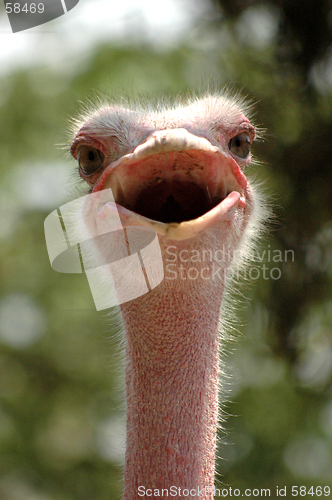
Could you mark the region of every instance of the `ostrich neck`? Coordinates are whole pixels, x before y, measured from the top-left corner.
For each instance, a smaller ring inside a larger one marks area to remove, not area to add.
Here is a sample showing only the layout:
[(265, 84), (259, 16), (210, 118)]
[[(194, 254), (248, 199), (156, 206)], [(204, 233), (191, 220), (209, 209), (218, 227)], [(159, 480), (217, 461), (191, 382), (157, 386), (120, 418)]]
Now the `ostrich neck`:
[[(180, 275), (178, 268), (172, 267), (173, 273), (165, 265), (165, 278), (161, 285), (142, 297), (121, 306), (126, 332), (127, 449), (125, 463), (124, 500), (132, 500), (144, 497), (142, 493), (147, 491), (146, 498), (167, 498), (172, 490), (172, 498), (183, 498), (180, 491), (184, 489), (203, 489), (205, 499), (213, 499), (216, 439), (218, 412), (218, 375), (219, 315), (224, 287), (223, 272), (213, 277), (214, 262), (205, 262), (192, 266), (197, 270), (191, 274), (198, 279), (188, 278), (188, 262)], [(168, 489), (168, 494), (162, 494), (162, 489)], [(155, 489), (159, 490), (159, 494), (152, 495)], [(177, 279), (173, 279), (177, 268)], [(210, 486), (211, 494), (207, 493)]]

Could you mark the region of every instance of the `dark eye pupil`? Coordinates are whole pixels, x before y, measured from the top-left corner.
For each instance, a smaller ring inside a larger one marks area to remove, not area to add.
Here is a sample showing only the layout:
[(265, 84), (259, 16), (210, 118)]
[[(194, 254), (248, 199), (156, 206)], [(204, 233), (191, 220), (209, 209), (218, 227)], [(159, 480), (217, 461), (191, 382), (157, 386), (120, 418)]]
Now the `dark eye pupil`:
[(88, 154), (88, 158), (90, 161), (94, 161), (95, 159), (95, 154), (91, 149), (91, 152), (90, 150)]
[(241, 141), (237, 136), (235, 139), (235, 145), (238, 149), (241, 145)]

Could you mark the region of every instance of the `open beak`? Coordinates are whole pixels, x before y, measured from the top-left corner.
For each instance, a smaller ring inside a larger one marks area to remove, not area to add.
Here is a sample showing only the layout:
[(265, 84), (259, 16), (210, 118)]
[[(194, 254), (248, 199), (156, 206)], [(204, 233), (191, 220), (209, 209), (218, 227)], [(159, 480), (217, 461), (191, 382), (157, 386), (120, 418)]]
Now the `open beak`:
[[(183, 128), (155, 131), (146, 141), (135, 148), (132, 153), (125, 155), (107, 167), (92, 191), (96, 192), (106, 189), (111, 189), (122, 224), (148, 226), (159, 234), (175, 240), (181, 240), (191, 238), (201, 231), (222, 220), (230, 221), (237, 209), (246, 207), (247, 180), (238, 164), (229, 152), (212, 145), (207, 139), (195, 135)], [(112, 210), (111, 204), (106, 204), (105, 210)]]

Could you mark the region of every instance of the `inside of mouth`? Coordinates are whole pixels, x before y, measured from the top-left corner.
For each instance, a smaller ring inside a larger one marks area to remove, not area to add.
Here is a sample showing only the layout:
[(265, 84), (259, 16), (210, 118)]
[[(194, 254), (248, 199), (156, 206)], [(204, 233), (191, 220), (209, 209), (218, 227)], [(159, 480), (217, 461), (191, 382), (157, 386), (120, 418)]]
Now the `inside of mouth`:
[(207, 213), (224, 199), (230, 191), (230, 186), (226, 187), (224, 166), (220, 163), (220, 157), (213, 153), (196, 150), (177, 152), (171, 152), (160, 154), (154, 154), (138, 160), (129, 161), (121, 165), (118, 176), (119, 182), (113, 184), (116, 202), (134, 212), (150, 219), (164, 223), (179, 223), (197, 218)]
[(192, 182), (182, 182), (178, 180), (168, 181), (164, 180), (159, 181), (142, 190), (136, 200), (133, 210), (140, 215), (165, 223), (169, 223), (174, 222), (179, 223), (197, 218), (208, 212), (222, 200), (219, 196), (212, 198), (207, 185), (204, 188)]

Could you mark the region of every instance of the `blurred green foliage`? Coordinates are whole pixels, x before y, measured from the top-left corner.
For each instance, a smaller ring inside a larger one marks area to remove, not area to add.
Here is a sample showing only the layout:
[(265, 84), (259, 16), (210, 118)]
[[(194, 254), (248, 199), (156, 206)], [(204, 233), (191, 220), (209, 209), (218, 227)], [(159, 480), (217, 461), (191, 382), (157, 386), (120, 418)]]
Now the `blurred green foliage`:
[[(266, 1), (262, 11), (260, 2), (234, 2), (230, 13), (228, 2), (220, 2), (222, 8), (200, 23), (179, 47), (157, 51), (147, 44), (123, 47), (108, 45), (98, 47), (72, 72), (52, 72), (47, 66), (13, 72), (0, 80), (0, 163), (1, 175), (0, 322), (0, 498), (4, 500), (101, 500), (121, 497), (122, 453), (119, 440), (124, 430), (123, 380), (121, 338), (115, 312), (111, 317), (96, 313), (85, 276), (58, 274), (50, 268), (44, 239), (43, 222), (48, 213), (76, 195), (75, 182), (63, 184), (63, 198), (56, 197), (56, 183), (40, 184), (37, 167), (68, 170), (75, 174), (75, 164), (55, 145), (67, 143), (68, 119), (79, 112), (80, 104), (101, 95), (130, 95), (173, 96), (200, 88), (208, 79), (220, 90), (226, 83), (257, 101), (255, 123), (267, 129), (265, 141), (255, 144), (255, 153), (261, 163), (249, 168), (248, 175), (262, 182), (274, 208), (275, 221), (259, 252), (269, 270), (275, 267), (281, 270), (280, 279), (263, 279), (261, 262), (255, 263), (258, 273), (252, 276), (252, 286), (239, 290), (235, 339), (239, 341), (236, 351), (225, 360), (226, 390), (222, 396), (228, 416), (221, 437), (218, 463), (221, 484), (241, 488), (269, 488), (274, 499), (277, 487), (332, 485), (332, 303), (331, 299), (332, 255), (331, 191), (332, 103), (325, 53), (316, 50), (310, 63), (291, 58), (294, 36), (281, 42), (281, 27), (287, 26), (287, 10), (275, 10), (275, 3)], [(294, 251), (294, 258), (275, 263), (268, 258), (267, 250)], [(260, 23), (265, 23), (271, 23), (270, 36), (258, 37)], [(38, 201), (39, 191), (47, 187), (50, 201)], [(23, 193), (32, 186), (31, 178), (35, 183), (30, 199)], [(288, 54), (288, 60), (282, 58), (281, 47)]]

